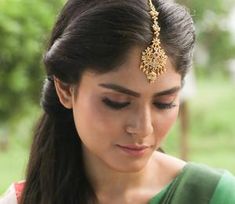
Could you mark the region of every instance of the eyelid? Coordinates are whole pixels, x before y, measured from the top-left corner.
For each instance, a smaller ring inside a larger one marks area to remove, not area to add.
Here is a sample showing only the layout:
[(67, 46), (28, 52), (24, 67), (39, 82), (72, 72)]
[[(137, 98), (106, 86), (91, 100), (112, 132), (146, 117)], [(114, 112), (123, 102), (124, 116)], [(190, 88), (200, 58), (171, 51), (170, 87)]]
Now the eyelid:
[(174, 108), (175, 107), (177, 106), (177, 102), (176, 104), (178, 94), (174, 94), (170, 95), (169, 97), (169, 95), (162, 97), (157, 98), (159, 99), (155, 99), (153, 103), (156, 108), (161, 110)]
[(113, 101), (122, 103), (123, 102), (128, 102), (132, 99), (130, 97), (119, 93), (104, 93), (102, 97), (103, 98), (105, 99), (106, 97), (108, 100), (112, 100)]
[(178, 91), (177, 93), (173, 93), (164, 95), (156, 96), (156, 98), (163, 98), (176, 97), (178, 95)]
[(173, 95), (162, 96), (155, 98), (155, 102), (156, 100), (161, 102), (164, 103), (168, 103), (169, 101), (169, 104), (171, 100), (172, 102), (175, 101), (178, 95), (176, 94), (171, 94)]
[(170, 102), (172, 103), (165, 103), (155, 102), (154, 105), (156, 108), (161, 110), (174, 108), (175, 107), (178, 105), (173, 102), (175, 101)]
[(101, 100), (103, 101), (107, 101), (120, 104), (130, 104), (130, 102), (128, 101), (121, 101), (115, 100), (105, 97)]
[(111, 100), (110, 99), (106, 97), (107, 98), (102, 99), (102, 101), (105, 105), (114, 110), (118, 110), (122, 109), (126, 107), (131, 103), (129, 102), (123, 102), (125, 103), (118, 102)]

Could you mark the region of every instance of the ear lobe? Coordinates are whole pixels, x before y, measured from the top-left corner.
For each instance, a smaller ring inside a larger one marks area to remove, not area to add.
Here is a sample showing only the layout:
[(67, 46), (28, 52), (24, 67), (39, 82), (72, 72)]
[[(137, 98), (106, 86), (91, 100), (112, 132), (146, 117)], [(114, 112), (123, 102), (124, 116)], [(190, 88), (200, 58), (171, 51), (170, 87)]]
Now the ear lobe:
[(65, 108), (70, 109), (72, 108), (72, 89), (70, 84), (67, 84), (58, 79), (59, 78), (54, 77), (54, 83), (58, 97), (61, 103)]

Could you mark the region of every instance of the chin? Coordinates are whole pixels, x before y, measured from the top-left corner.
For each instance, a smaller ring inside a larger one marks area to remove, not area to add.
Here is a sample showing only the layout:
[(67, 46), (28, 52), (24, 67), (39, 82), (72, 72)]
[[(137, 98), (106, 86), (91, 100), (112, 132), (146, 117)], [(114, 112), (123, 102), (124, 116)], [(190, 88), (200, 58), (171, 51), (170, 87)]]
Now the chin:
[(110, 165), (109, 167), (116, 171), (120, 172), (121, 173), (137, 173), (141, 171), (146, 167), (148, 162), (144, 161), (146, 162), (140, 161), (136, 161), (134, 162), (130, 162), (127, 164), (112, 165), (112, 166)]

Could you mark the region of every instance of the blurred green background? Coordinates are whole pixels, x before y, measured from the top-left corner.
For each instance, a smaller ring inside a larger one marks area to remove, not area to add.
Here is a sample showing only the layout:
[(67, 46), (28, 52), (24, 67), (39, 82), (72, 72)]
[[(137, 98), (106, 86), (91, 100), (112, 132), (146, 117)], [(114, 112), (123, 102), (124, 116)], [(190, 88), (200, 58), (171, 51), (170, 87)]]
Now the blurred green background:
[[(196, 92), (186, 100), (188, 114), (186, 122), (186, 128), (181, 129), (182, 119), (178, 121), (171, 131), (163, 146), (164, 150), (169, 153), (177, 156), (186, 158), (190, 161), (205, 163), (218, 168), (225, 168), (235, 174), (235, 90), (235, 0), (181, 0), (180, 2), (189, 7), (196, 26), (197, 40), (194, 61), (194, 72), (196, 79)], [(64, 2), (63, 0), (0, 0), (0, 194), (2, 194), (12, 182), (23, 179), (28, 157), (33, 128), (40, 114), (40, 92), (44, 77), (41, 59), (52, 26), (57, 14)]]

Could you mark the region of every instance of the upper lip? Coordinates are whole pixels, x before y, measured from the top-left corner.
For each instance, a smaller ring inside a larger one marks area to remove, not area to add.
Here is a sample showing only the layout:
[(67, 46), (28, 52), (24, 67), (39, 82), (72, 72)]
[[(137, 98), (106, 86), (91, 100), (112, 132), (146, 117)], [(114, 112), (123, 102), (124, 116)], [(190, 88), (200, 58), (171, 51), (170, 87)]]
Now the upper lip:
[(138, 145), (132, 144), (129, 144), (125, 145), (116, 145), (122, 148), (124, 148), (132, 150), (142, 150), (147, 148), (150, 146), (144, 145)]

